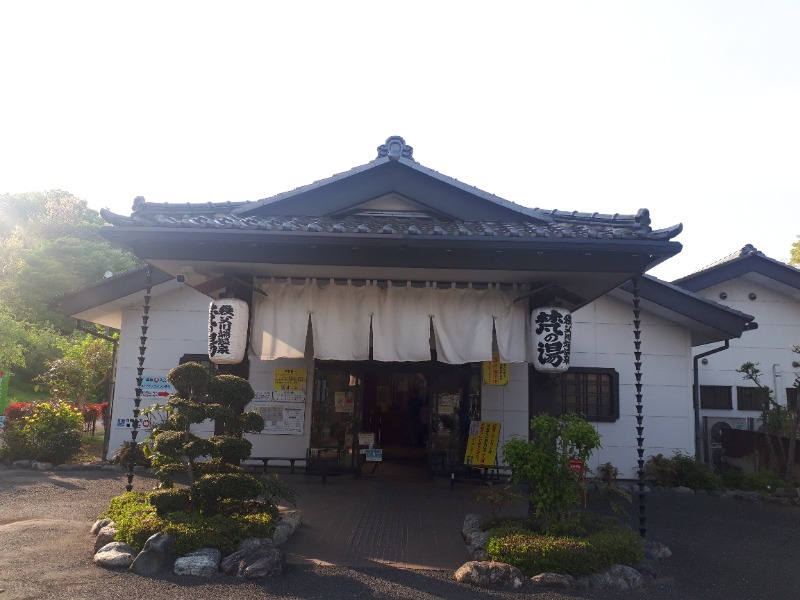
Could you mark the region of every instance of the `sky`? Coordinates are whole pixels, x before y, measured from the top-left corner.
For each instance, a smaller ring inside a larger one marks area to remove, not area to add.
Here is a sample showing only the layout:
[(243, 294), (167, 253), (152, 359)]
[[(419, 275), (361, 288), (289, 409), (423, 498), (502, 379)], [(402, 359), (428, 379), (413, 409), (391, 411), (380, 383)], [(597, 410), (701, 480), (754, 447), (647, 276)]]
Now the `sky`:
[(523, 206), (629, 215), (648, 207), (655, 229), (683, 223), (682, 252), (650, 272), (669, 281), (695, 271), (750, 244), (774, 259), (787, 260), (800, 228), (800, 2), (761, 0), (478, 2), (468, 1), (268, 2), (136, 1), (0, 1), (0, 194), (63, 189), (87, 201), (90, 207), (129, 215), (135, 195), (153, 202), (244, 201), (268, 197), (371, 161), (387, 136), (402, 135), (421, 164)]

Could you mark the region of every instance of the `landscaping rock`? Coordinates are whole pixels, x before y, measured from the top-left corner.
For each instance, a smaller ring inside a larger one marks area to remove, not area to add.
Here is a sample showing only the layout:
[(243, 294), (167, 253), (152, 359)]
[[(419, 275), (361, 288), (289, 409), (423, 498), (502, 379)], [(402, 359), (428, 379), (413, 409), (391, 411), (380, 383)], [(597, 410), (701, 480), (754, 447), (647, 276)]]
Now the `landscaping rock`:
[(153, 535), (146, 541), (142, 550), (131, 565), (129, 570), (133, 573), (144, 576), (152, 576), (165, 571), (172, 570), (174, 562), (174, 558), (173, 551), (175, 543), (175, 539), (171, 534), (160, 532)]
[(674, 493), (687, 494), (692, 494), (696, 492), (692, 489), (692, 488), (684, 486), (677, 486), (671, 489)]
[(207, 577), (215, 575), (219, 572), (219, 568), (221, 559), (221, 554), (218, 549), (207, 548), (197, 550), (175, 560), (174, 567), (174, 573), (177, 575), (183, 575), (203, 577)]
[(273, 535), (273, 539), (274, 545), (279, 546), (286, 542), (294, 533), (302, 522), (302, 513), (298, 510), (285, 510), (280, 513), (280, 517)]
[(647, 559), (661, 559), (670, 557), (672, 554), (671, 550), (664, 544), (644, 537), (641, 541), (641, 545)]
[(283, 571), (285, 560), (283, 552), (275, 546), (270, 538), (260, 538), (260, 543), (256, 545), (246, 540), (248, 547), (237, 551), (222, 560), (220, 566), (223, 573), (251, 579), (271, 577), (279, 574)]
[(23, 460), (19, 460), (12, 462), (12, 467), (24, 469), (28, 469), (32, 468), (32, 463), (35, 461), (24, 459)]
[(661, 567), (659, 561), (654, 559), (649, 559), (638, 565), (637, 564), (636, 570), (646, 579), (655, 579), (659, 577), (661, 573)]
[(560, 589), (569, 589), (575, 587), (576, 583), (575, 578), (569, 575), (556, 573), (542, 573), (531, 578), (531, 581), (543, 588)]
[(505, 563), (490, 561), (470, 561), (461, 566), (455, 573), (455, 581), (462, 583), (468, 583), (482, 587), (508, 587), (516, 589), (522, 586), (524, 577), (519, 569)]
[(488, 543), (489, 533), (481, 530), (482, 518), (476, 514), (469, 514), (465, 517), (462, 529), (462, 536), (466, 544), (470, 556), (477, 561), (484, 561), (488, 558), (486, 547)]
[(645, 579), (636, 569), (626, 565), (616, 564), (611, 567), (608, 572), (611, 576), (624, 582), (626, 586), (620, 589), (638, 589), (644, 585)]
[(95, 553), (108, 544), (114, 541), (117, 534), (117, 527), (112, 523), (111, 523), (99, 529), (96, 540), (95, 539), (94, 549)]
[(127, 569), (134, 561), (136, 553), (134, 549), (126, 543), (120, 542), (112, 542), (99, 549), (95, 554), (93, 560), (96, 565), (106, 568), (117, 569)]
[(104, 519), (99, 519), (95, 522), (90, 530), (90, 534), (96, 536), (102, 528), (108, 525), (114, 525), (113, 521), (107, 518), (102, 518)]
[(736, 490), (732, 497), (737, 500), (756, 503), (762, 501), (762, 495), (757, 492)]

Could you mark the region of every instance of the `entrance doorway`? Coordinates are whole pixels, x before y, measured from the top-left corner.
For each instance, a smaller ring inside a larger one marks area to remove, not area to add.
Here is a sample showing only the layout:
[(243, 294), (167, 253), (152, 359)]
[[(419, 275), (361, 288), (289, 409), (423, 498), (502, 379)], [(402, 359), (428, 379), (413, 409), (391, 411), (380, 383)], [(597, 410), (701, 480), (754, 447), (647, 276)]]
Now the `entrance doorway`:
[(480, 420), (480, 365), (448, 365), (431, 361), (423, 363), (342, 362), (319, 361), (315, 371), (315, 383), (311, 425), (311, 449), (336, 450), (344, 468), (360, 473), (366, 459), (367, 443), (372, 440), (374, 449), (380, 449), (383, 462), (418, 467), (433, 473), (449, 473), (453, 467), (463, 461), (470, 419)]

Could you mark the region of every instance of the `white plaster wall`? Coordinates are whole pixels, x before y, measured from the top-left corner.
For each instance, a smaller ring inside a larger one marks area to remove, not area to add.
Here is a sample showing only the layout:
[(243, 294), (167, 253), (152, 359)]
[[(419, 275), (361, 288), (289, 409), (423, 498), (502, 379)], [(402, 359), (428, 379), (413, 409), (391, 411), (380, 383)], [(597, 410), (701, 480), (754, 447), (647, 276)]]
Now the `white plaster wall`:
[[(703, 296), (737, 310), (754, 316), (759, 329), (746, 332), (738, 339), (730, 340), (730, 349), (708, 356), (708, 365), (699, 364), (699, 378), (701, 385), (721, 385), (733, 387), (733, 410), (702, 410), (703, 416), (758, 417), (758, 411), (741, 411), (737, 409), (736, 387), (755, 385), (743, 380), (741, 375), (735, 371), (745, 362), (759, 363), (762, 374), (762, 383), (777, 391), (775, 398), (781, 404), (786, 404), (786, 389), (793, 386), (795, 372), (800, 370), (791, 366), (792, 362), (800, 360), (800, 355), (793, 353), (790, 347), (800, 343), (800, 303), (745, 277), (741, 277), (711, 287), (698, 293)], [(723, 344), (713, 344), (694, 348), (695, 355), (717, 347)], [(773, 376), (773, 364), (780, 375), (777, 379)], [(755, 293), (757, 299), (749, 300), (749, 293)], [(718, 296), (723, 292), (728, 295), (725, 300)]]
[[(164, 295), (158, 295), (158, 285), (153, 290), (148, 326), (144, 367), (144, 375), (167, 375), (172, 368), (176, 367), (184, 354), (205, 354), (207, 350), (208, 297), (187, 287)], [(131, 440), (130, 429), (117, 427), (117, 419), (131, 419), (133, 414), (142, 319), (143, 292), (141, 304), (128, 306), (123, 312), (117, 365), (117, 372), (111, 418), (111, 427), (108, 456), (112, 457), (125, 443)], [(205, 423), (193, 427), (193, 431), (204, 437), (213, 434), (213, 424)], [(148, 437), (149, 431), (140, 430), (137, 441), (141, 442)], [(142, 409), (155, 402), (149, 398), (143, 398), (141, 404)]]
[[(638, 458), (637, 447), (633, 319), (632, 306), (608, 297), (604, 297), (573, 313), (573, 350), (571, 365), (578, 367), (613, 368), (619, 373), (620, 418), (612, 423), (594, 422), (601, 435), (603, 448), (592, 457), (589, 467), (595, 471), (600, 464), (609, 461), (620, 470), (623, 478), (635, 478)], [(671, 456), (675, 451), (694, 454), (691, 360), (691, 341), (689, 331), (675, 324), (643, 311), (641, 317), (644, 448), (644, 458), (660, 453)]]
[[(275, 370), (281, 368), (307, 370), (305, 415), (303, 435), (257, 433), (244, 436), (253, 443), (252, 456), (285, 457), (304, 457), (310, 444), (312, 406), (314, 387), (314, 369), (313, 350), (307, 349), (306, 358), (298, 359), (280, 359), (269, 361), (262, 361), (254, 356), (250, 355), (250, 383), (255, 391), (269, 391), (274, 389), (274, 380)], [(253, 404), (247, 406), (244, 410), (254, 410)], [(279, 461), (271, 464), (281, 464)]]
[(503, 443), (512, 436), (527, 438), (528, 434), (528, 365), (524, 363), (510, 363), (509, 368), (509, 383), (505, 386), (482, 385), (481, 392), (481, 419), (484, 421), (501, 423), (501, 433), (499, 451), (501, 451)]

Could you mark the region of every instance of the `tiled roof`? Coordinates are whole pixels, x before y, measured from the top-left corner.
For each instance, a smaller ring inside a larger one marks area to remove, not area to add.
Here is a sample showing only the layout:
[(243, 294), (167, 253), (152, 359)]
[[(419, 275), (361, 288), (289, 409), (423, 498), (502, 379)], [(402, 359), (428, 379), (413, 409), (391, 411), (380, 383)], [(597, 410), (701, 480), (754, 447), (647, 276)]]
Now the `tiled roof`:
[(367, 216), (325, 217), (303, 216), (239, 217), (217, 205), (162, 205), (143, 206), (130, 217), (121, 216), (104, 209), (100, 212), (105, 220), (116, 226), (277, 231), (296, 231), (359, 234), (394, 234), (440, 236), (545, 237), (669, 240), (680, 232), (680, 227), (654, 231), (649, 226), (649, 218), (645, 209), (636, 215), (606, 215), (549, 211), (554, 220), (550, 223), (529, 220), (511, 221), (457, 221), (438, 218), (391, 216)]

